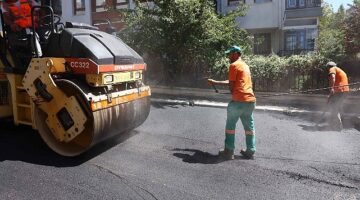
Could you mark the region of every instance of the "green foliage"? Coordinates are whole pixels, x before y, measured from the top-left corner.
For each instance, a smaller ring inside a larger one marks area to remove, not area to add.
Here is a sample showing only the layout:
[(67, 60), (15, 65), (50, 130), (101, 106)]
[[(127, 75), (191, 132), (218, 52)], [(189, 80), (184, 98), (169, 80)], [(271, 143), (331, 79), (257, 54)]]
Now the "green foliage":
[(324, 66), (330, 60), (317, 53), (312, 54), (302, 55), (295, 55), (288, 57), (280, 57), (276, 55), (266, 56), (248, 56), (244, 57), (245, 61), (250, 67), (255, 88), (256, 91), (286, 91), (294, 89), (297, 90), (309, 89), (315, 86), (312, 84), (314, 80), (313, 74), (317, 74), (321, 79), (326, 80), (326, 74)]
[(315, 69), (322, 69), (329, 60), (319, 54), (308, 54), (306, 55), (295, 55), (288, 57), (280, 57), (276, 55), (266, 56), (257, 56), (253, 55), (244, 57), (245, 62), (250, 66), (253, 78), (256, 79), (266, 79), (274, 81), (278, 79), (287, 75), (288, 71), (295, 70), (302, 73), (307, 73)]
[(345, 58), (345, 51), (344, 42), (345, 32), (343, 28), (345, 19), (345, 11), (343, 6), (340, 6), (339, 10), (335, 14), (329, 4), (325, 4), (323, 8), (323, 15), (320, 20), (320, 24), (319, 31), (320, 31), (319, 36), (317, 43), (318, 52), (325, 57), (329, 58), (335, 61), (339, 61)]
[(354, 5), (350, 8), (348, 16), (345, 21), (345, 25), (344, 29), (346, 33), (346, 39), (345, 37), (346, 44), (346, 48), (345, 46), (346, 52), (347, 54), (352, 55), (358, 54), (360, 51), (360, 0), (354, 0)]
[(148, 4), (142, 4), (137, 1), (137, 5), (135, 10), (122, 11), (125, 23), (127, 24), (126, 28), (120, 32), (120, 37), (137, 51), (142, 54), (147, 53), (152, 59), (155, 58), (160, 62), (153, 66), (148, 67), (159, 67), (169, 78), (186, 74), (193, 74), (197, 71), (206, 71), (210, 67), (217, 66), (214, 68), (220, 68), (219, 58), (224, 57), (223, 52), (229, 47), (233, 45), (240, 45), (246, 53), (251, 51), (251, 42), (250, 37), (246, 31), (238, 28), (235, 19), (239, 16), (244, 16), (247, 7), (243, 6), (225, 16), (220, 16), (216, 14), (212, 1), (206, 0), (154, 0), (154, 6), (149, 9)]

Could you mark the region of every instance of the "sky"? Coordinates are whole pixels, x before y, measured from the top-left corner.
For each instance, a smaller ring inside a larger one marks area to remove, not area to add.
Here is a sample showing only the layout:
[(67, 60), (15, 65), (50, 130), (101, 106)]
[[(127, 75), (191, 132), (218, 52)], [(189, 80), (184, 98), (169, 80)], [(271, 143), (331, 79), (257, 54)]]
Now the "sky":
[(353, 2), (353, 0), (325, 0), (325, 2), (331, 4), (333, 8), (334, 11), (337, 11), (340, 5), (342, 4), (346, 7), (344, 8), (348, 8), (347, 4), (352, 4)]

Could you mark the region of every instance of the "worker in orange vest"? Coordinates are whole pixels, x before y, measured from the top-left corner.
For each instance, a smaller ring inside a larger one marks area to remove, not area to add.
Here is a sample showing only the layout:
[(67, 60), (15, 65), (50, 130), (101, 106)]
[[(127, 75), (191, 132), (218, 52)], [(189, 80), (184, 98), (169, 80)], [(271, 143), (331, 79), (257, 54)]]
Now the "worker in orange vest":
[(36, 5), (36, 2), (31, 0), (5, 0), (5, 1), (1, 3), (1, 8), (3, 12), (4, 19), (4, 23), (10, 27), (12, 31), (17, 32), (27, 28), (32, 28), (31, 11), (32, 6)]
[[(6, 34), (8, 39), (9, 49), (15, 63), (15, 67), (26, 69), (31, 59), (35, 55), (42, 56), (41, 48), (37, 38), (35, 40), (35, 45), (31, 38), (32, 32), (30, 29), (32, 26), (32, 22), (31, 11), (32, 7), (39, 4), (38, 1), (30, 0), (5, 0), (0, 2), (4, 20)], [(34, 24), (37, 26), (37, 23)]]
[(232, 101), (228, 103), (227, 112), (227, 116), (225, 130), (225, 140), (224, 149), (219, 151), (219, 157), (223, 159), (230, 160), (234, 159), (235, 139), (235, 134), (236, 124), (240, 118), (244, 129), (246, 141), (246, 149), (241, 149), (240, 154), (247, 159), (252, 159), (256, 150), (256, 145), (255, 126), (253, 112), (255, 108), (256, 100), (253, 89), (251, 75), (249, 66), (241, 59), (242, 52), (240, 46), (233, 46), (224, 52), (228, 57), (231, 63), (229, 69), (228, 80), (219, 81), (212, 79), (208, 79), (208, 83), (211, 85), (219, 85), (228, 86), (232, 95)]
[(343, 127), (342, 121), (343, 109), (343, 104), (349, 92), (349, 87), (348, 78), (345, 72), (340, 68), (339, 68), (335, 62), (329, 62), (325, 65), (328, 70), (330, 93), (328, 99), (329, 104), (330, 102), (331, 109), (331, 113), (329, 125), (334, 130), (341, 131)]

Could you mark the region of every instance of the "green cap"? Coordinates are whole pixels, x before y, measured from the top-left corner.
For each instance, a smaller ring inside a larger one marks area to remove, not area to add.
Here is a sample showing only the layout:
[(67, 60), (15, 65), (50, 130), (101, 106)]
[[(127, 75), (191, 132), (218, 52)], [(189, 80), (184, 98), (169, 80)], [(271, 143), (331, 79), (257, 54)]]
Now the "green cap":
[(226, 49), (225, 53), (227, 56), (228, 54), (238, 52), (236, 53), (241, 53), (241, 48), (238, 46), (234, 46), (230, 47), (227, 51)]

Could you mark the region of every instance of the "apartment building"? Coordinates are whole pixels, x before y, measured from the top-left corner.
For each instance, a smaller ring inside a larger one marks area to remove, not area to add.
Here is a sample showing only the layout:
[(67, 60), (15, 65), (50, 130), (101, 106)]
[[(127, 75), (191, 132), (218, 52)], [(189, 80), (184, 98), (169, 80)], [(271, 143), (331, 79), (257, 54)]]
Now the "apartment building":
[(61, 1), (57, 0), (62, 4), (60, 5), (62, 12), (61, 14), (64, 21), (70, 21), (89, 24), (94, 25), (98, 27), (102, 30), (105, 30), (110, 27), (109, 24), (117, 31), (121, 29), (124, 26), (121, 22), (121, 17), (115, 9), (129, 8), (133, 8), (135, 5), (134, 0), (65, 0)]
[(112, 8), (127, 8), (129, 5), (127, 0), (67, 0), (65, 1), (61, 1), (62, 11), (62, 17), (64, 21), (70, 21), (89, 24), (98, 26), (101, 30), (105, 30), (111, 25), (115, 30), (119, 30), (122, 26), (120, 21), (120, 17), (118, 13), (114, 11), (107, 11), (107, 9)]
[(321, 0), (218, 0), (217, 5), (218, 12), (224, 14), (234, 9), (240, 4), (246, 4), (250, 7), (245, 17), (238, 17), (237, 21), (240, 27), (247, 29), (254, 37), (254, 46), (253, 50), (255, 54), (260, 54), (267, 55), (271, 53), (275, 53), (281, 55), (288, 55), (306, 53), (315, 49), (316, 38), (318, 37), (318, 29), (319, 19), (322, 15)]

